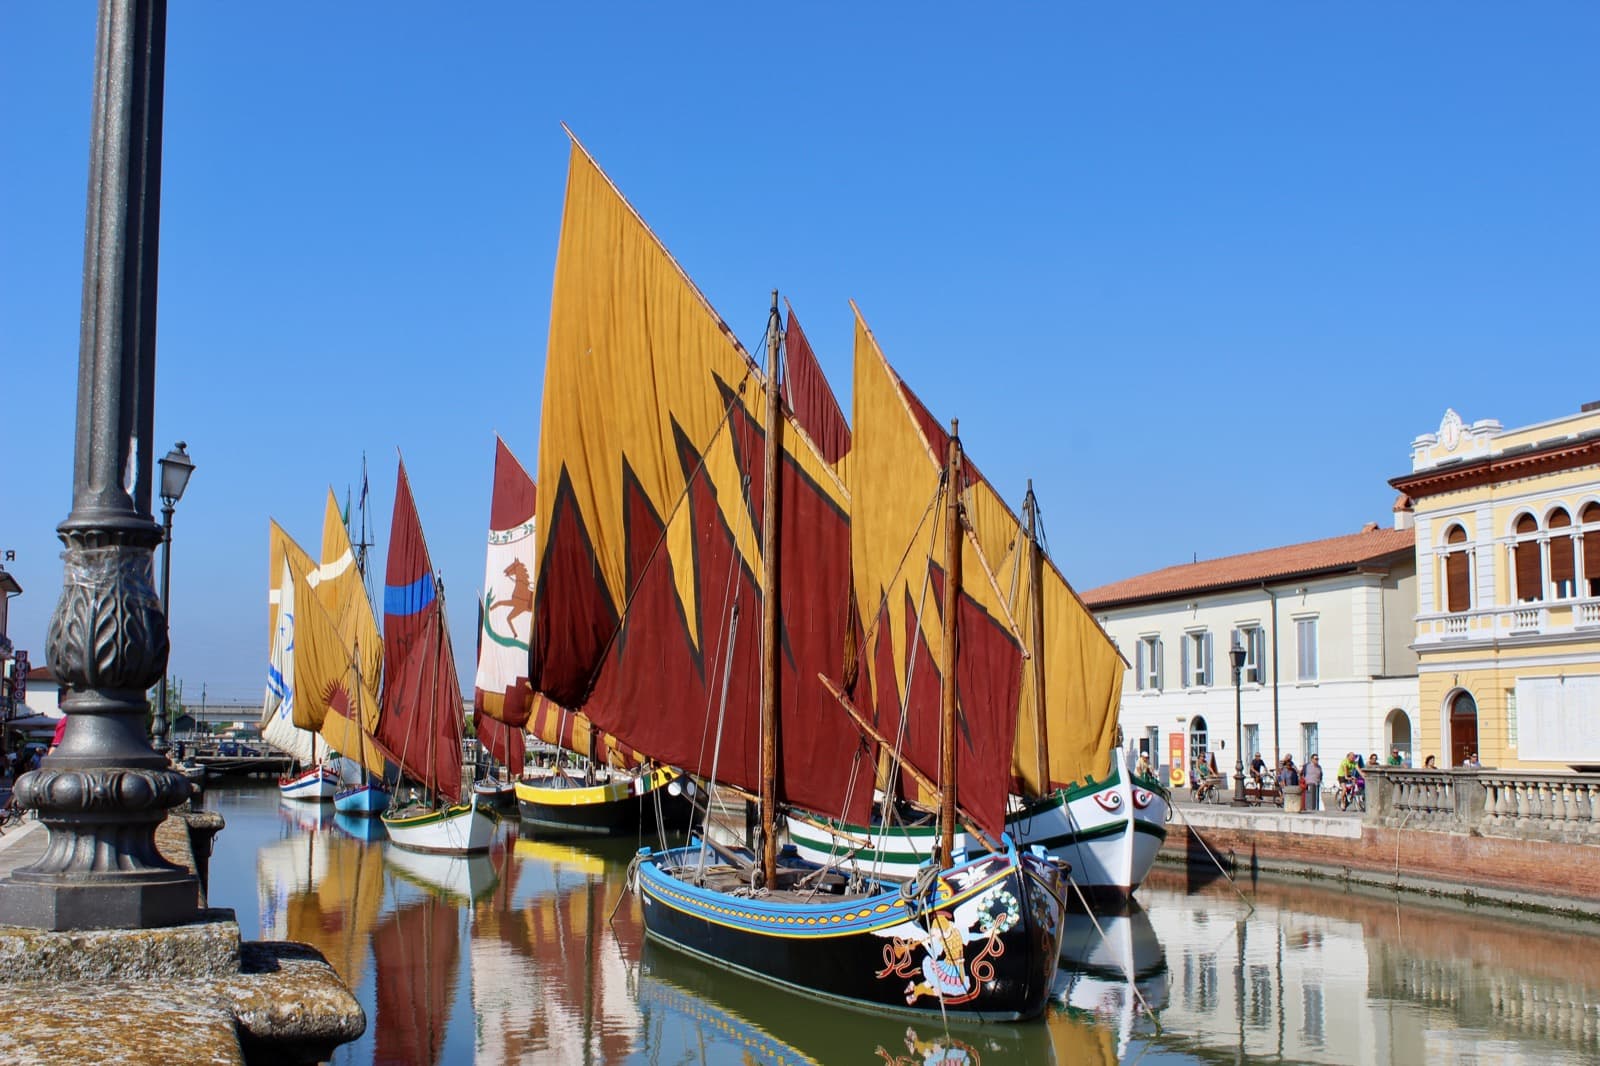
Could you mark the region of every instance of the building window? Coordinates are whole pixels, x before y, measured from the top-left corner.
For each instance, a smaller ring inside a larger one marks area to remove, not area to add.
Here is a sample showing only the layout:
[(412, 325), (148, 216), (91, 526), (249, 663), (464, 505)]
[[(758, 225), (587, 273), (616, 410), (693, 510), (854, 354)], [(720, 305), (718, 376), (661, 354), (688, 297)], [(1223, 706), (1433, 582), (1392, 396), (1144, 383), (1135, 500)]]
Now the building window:
[(1300, 761), (1302, 766), (1311, 759), (1311, 755), (1320, 755), (1319, 730), (1319, 723), (1301, 723), (1302, 752)]
[(1450, 527), (1445, 534), (1444, 574), (1445, 610), (1449, 612), (1464, 612), (1470, 610), (1470, 559), (1466, 531), (1458, 524)]
[(1570, 514), (1563, 508), (1556, 508), (1547, 518), (1547, 527), (1550, 533), (1549, 546), (1549, 564), (1552, 599), (1569, 599), (1577, 596), (1575, 564), (1575, 541), (1572, 535)]
[(1297, 639), (1297, 679), (1301, 681), (1314, 681), (1318, 679), (1318, 650), (1317, 617), (1296, 619)]
[(1261, 626), (1252, 624), (1241, 626), (1234, 630), (1233, 638), (1246, 652), (1245, 662), (1241, 672), (1241, 679), (1244, 683), (1257, 684), (1265, 683), (1266, 674), (1265, 669), (1265, 632)]
[(1518, 725), (1516, 688), (1506, 690), (1506, 739), (1507, 749), (1516, 750), (1518, 746)]
[(1535, 602), (1543, 599), (1543, 569), (1541, 557), (1542, 548), (1538, 536), (1539, 532), (1537, 522), (1531, 514), (1522, 514), (1517, 519), (1514, 528), (1516, 539), (1512, 549), (1515, 580), (1515, 599), (1519, 602)]
[(1213, 683), (1212, 660), (1212, 644), (1210, 631), (1202, 631), (1185, 632), (1182, 649), (1182, 670), (1184, 687), (1206, 687)]
[(1586, 595), (1593, 597), (1600, 597), (1600, 503), (1589, 503), (1583, 509), (1580, 515), (1580, 520), (1584, 528), (1581, 539), (1581, 544), (1583, 559), (1583, 577)]
[(1140, 637), (1136, 651), (1136, 686), (1139, 691), (1159, 691), (1162, 687), (1162, 643), (1160, 637), (1152, 635)]

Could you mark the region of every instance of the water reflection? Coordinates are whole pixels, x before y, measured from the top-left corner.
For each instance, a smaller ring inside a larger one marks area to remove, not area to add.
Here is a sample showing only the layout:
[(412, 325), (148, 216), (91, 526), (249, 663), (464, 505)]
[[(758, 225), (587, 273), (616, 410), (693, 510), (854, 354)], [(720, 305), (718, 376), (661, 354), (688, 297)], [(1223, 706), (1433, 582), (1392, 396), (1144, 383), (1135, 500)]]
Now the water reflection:
[(634, 842), (595, 846), (520, 838), (508, 822), (487, 857), (428, 856), (395, 849), (363, 819), (334, 819), (324, 807), (278, 804), (274, 791), (216, 789), (206, 796), (229, 820), (213, 861), (213, 903), (238, 908), (247, 935), (305, 941), (324, 952), (368, 1010), (368, 1033), (334, 1055), (340, 1066), (543, 1063), (964, 1063), (1158, 1064), (1237, 1061), (1390, 1063), (1484, 1061), (1575, 1063), (1600, 1060), (1600, 944), (1587, 926), (1548, 925), (1300, 885), (1260, 885), (1245, 899), (1225, 883), (1199, 887), (1159, 869), (1141, 892), (1143, 907), (1110, 919), (1068, 918), (1053, 1006), (1042, 1024), (945, 1028), (830, 1005), (736, 976), (644, 940), (637, 903), (625, 887)]

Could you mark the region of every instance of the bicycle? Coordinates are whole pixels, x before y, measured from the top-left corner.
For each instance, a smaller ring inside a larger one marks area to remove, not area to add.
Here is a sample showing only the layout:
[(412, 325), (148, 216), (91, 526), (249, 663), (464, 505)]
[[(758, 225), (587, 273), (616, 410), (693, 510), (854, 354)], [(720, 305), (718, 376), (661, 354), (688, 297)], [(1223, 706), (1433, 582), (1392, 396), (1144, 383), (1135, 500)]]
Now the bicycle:
[(1358, 778), (1353, 780), (1341, 780), (1338, 791), (1337, 804), (1341, 812), (1348, 811), (1352, 805), (1356, 805), (1361, 812), (1365, 812), (1367, 808), (1367, 801), (1364, 780)]
[(22, 824), (27, 812), (13, 795), (8, 798), (4, 805), (0, 807), (0, 833), (4, 833), (4, 829)]

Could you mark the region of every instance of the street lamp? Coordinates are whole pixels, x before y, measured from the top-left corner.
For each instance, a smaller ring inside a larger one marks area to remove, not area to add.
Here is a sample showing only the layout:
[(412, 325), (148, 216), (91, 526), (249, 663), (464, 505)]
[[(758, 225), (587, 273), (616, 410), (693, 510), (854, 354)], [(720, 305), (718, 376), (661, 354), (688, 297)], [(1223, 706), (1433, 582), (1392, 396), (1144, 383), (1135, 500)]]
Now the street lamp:
[[(161, 486), (160, 493), (163, 503), (163, 523), (162, 528), (163, 550), (161, 586), (162, 609), (170, 627), (170, 560), (172, 536), (172, 518), (175, 506), (182, 496), (195, 466), (186, 451), (186, 441), (177, 441), (175, 449), (158, 461), (161, 471)], [(167, 752), (168, 713), (167, 700), (168, 689), (167, 671), (163, 670), (158, 687), (158, 707), (152, 725), (152, 747), (158, 752)]]
[(1245, 795), (1242, 738), (1242, 670), (1247, 656), (1236, 633), (1229, 653), (1236, 696), (1236, 760), (1234, 806), (1246, 806), (1248, 802)]

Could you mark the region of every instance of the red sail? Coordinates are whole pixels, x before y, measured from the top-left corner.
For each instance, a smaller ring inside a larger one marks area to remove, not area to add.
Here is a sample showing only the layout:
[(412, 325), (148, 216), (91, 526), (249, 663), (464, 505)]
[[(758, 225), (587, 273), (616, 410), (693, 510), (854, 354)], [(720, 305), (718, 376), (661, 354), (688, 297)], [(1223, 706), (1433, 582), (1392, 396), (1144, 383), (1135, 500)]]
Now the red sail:
[(522, 727), (508, 725), (486, 714), (480, 709), (474, 709), (474, 725), (479, 740), (491, 757), (505, 767), (513, 780), (521, 776), (525, 759), (526, 738)]
[[(733, 404), (726, 439), (701, 456), (680, 439), (681, 462), (690, 475), (688, 495), (667, 527), (638, 491), (626, 491), (630, 576), (636, 591), (585, 711), (598, 725), (663, 762), (755, 792), (760, 786), (760, 624), (762, 600), (757, 571), (760, 538), (765, 434), (742, 404)], [(787, 446), (780, 468), (780, 725), (778, 798), (806, 809), (862, 821), (871, 810), (872, 754), (842, 717), (817, 675), (840, 676), (848, 618), (849, 519), (839, 502), (816, 480), (826, 472), (809, 449), (799, 458)], [(678, 561), (659, 545), (693, 543)], [(730, 620), (737, 605), (738, 629), (729, 644)], [(674, 561), (686, 562), (691, 574), (675, 574)]]
[(385, 692), (377, 738), (380, 744), (400, 761), (405, 772), (423, 783), (427, 789), (456, 802), (461, 798), (461, 741), (464, 734), (464, 710), (453, 652), (443, 614), (443, 607), (403, 462), (399, 467), (385, 582)]
[(374, 1066), (434, 1066), (439, 1063), (454, 1002), (460, 945), (457, 910), (442, 899), (429, 895), (384, 917), (372, 935), (372, 946), (377, 972)]
[(829, 464), (836, 464), (850, 449), (851, 437), (850, 430), (839, 404), (791, 307), (789, 311), (784, 343), (787, 373), (783, 381), (783, 398), (798, 424), (809, 435)]

